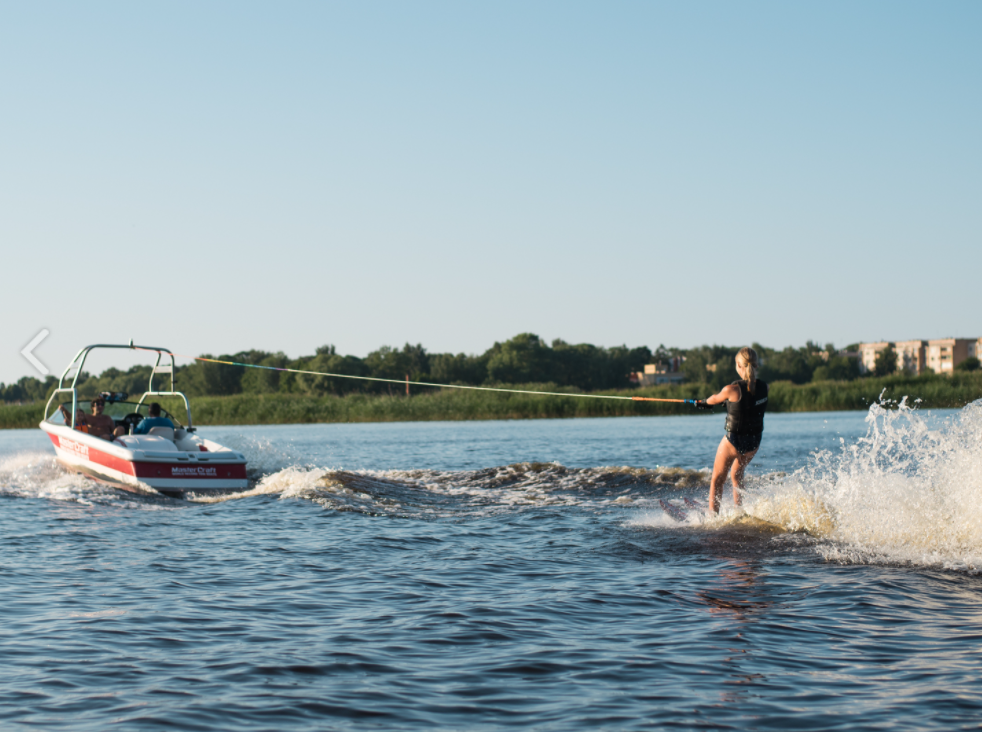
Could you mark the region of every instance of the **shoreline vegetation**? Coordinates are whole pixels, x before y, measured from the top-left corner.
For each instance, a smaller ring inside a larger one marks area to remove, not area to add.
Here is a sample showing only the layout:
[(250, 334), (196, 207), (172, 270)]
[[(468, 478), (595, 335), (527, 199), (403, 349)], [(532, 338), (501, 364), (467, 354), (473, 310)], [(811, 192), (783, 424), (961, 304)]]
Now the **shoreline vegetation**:
[[(630, 401), (414, 387), (412, 395), (359, 393), (320, 396), (285, 393), (247, 393), (222, 396), (191, 396), (194, 425), (258, 425), (417, 421), (449, 421), (703, 414), (684, 404), (636, 402)], [(951, 376), (927, 375), (919, 376), (899, 375), (860, 378), (846, 381), (814, 381), (798, 385), (790, 381), (771, 381), (769, 412), (812, 412), (867, 409), (882, 398), (895, 403), (907, 396), (908, 404), (924, 409), (959, 408), (982, 397), (982, 371), (956, 373)], [(705, 398), (713, 392), (709, 384), (701, 383), (587, 392), (549, 382), (507, 386), (520, 389), (680, 399)], [(45, 402), (40, 400), (25, 404), (0, 404), (0, 429), (35, 428), (42, 419)], [(162, 405), (184, 422), (184, 409), (170, 400), (161, 400)]]

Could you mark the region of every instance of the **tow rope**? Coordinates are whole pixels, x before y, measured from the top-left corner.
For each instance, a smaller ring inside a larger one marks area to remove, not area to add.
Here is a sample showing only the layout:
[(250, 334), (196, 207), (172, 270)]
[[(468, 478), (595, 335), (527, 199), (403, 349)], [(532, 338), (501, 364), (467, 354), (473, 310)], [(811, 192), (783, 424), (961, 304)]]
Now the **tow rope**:
[[(397, 384), (453, 389), (473, 390), (497, 392), (568, 397), (678, 403), (695, 405), (698, 400), (692, 399), (673, 399), (632, 396), (622, 396), (540, 391), (492, 387), (445, 384), (405, 380), (311, 371), (229, 361), (172, 353), (173, 356), (204, 362), (248, 368), (253, 368), (299, 374), (320, 376)], [(134, 347), (134, 350), (163, 353), (154, 349)]]

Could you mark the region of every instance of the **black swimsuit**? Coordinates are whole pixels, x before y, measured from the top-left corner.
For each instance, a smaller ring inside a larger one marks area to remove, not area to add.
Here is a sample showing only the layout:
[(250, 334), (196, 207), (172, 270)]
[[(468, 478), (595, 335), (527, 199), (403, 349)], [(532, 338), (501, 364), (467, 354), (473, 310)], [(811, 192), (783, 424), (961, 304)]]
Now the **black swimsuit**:
[(762, 433), (750, 435), (742, 434), (735, 434), (730, 432), (726, 432), (725, 437), (741, 455), (755, 451), (759, 448), (762, 438)]
[(726, 438), (741, 455), (755, 451), (759, 448), (762, 437), (764, 417), (768, 399), (768, 388), (765, 382), (757, 379), (753, 395), (747, 388), (747, 382), (743, 380), (731, 384), (739, 387), (741, 394), (740, 402), (727, 402)]

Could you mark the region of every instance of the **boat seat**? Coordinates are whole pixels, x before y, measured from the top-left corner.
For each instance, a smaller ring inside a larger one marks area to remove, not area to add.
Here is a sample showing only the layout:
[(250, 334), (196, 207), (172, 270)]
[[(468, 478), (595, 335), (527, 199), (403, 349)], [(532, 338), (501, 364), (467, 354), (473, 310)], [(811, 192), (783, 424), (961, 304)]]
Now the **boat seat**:
[(175, 432), (174, 428), (161, 426), (150, 427), (148, 433), (149, 435), (162, 437), (172, 441), (175, 439)]

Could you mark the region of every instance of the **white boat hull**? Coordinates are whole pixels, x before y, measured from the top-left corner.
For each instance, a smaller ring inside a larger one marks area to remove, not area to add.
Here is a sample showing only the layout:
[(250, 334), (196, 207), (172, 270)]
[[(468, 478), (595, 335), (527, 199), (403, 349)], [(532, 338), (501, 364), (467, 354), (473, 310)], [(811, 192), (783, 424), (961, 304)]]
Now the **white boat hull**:
[(173, 444), (162, 438), (145, 437), (135, 438), (124, 437), (109, 441), (60, 425), (42, 422), (40, 426), (47, 433), (53, 444), (59, 463), (68, 470), (123, 489), (139, 492), (148, 487), (163, 493), (176, 494), (187, 492), (199, 492), (245, 490), (248, 486), (245, 457), (240, 454), (205, 441), (212, 449), (192, 451), (175, 450)]

